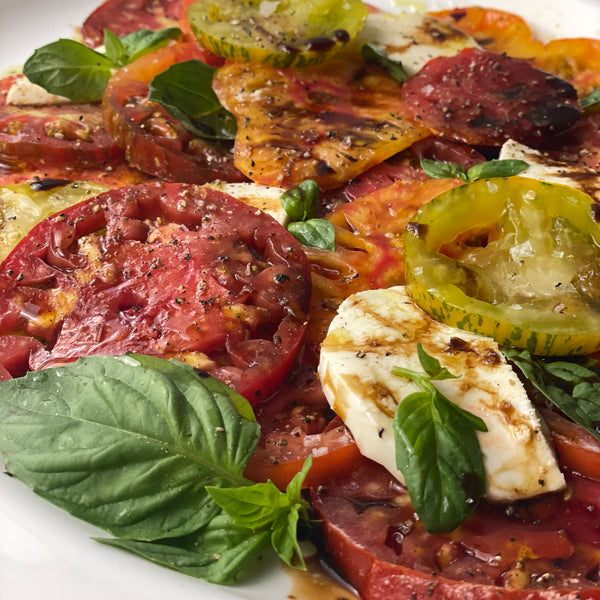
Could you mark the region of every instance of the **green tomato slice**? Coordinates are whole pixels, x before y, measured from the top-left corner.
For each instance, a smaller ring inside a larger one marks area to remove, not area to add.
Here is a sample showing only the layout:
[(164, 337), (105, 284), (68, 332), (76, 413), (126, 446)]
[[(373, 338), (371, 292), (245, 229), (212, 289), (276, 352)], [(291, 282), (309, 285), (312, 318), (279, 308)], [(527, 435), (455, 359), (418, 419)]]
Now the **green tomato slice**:
[(600, 207), (588, 195), (569, 187), (518, 177), (481, 180), (461, 186), (439, 196), (420, 210), (408, 226), (405, 236), (406, 287), (416, 303), (438, 320), (459, 328), (492, 337), (502, 346), (528, 349), (532, 354), (556, 356), (591, 353), (600, 348)]
[(202, 0), (188, 7), (187, 17), (194, 34), (203, 46), (220, 56), (243, 62), (265, 63), (275, 67), (304, 67), (320, 64), (338, 52), (360, 32), (367, 15), (367, 8), (361, 0), (281, 0), (221, 0), (217, 2)]

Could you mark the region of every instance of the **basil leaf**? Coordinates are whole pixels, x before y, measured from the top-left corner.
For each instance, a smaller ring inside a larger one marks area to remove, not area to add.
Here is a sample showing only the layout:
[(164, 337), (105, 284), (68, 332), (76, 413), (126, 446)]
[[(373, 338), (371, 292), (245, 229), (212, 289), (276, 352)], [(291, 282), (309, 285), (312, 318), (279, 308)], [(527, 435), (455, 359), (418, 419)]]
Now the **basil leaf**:
[[(397, 466), (402, 473), (412, 502), (427, 531), (431, 533), (452, 531), (470, 515), (485, 492), (485, 469), (476, 431), (488, 431), (485, 423), (478, 417), (464, 410), (448, 399), (431, 383), (432, 374), (416, 373), (406, 369), (395, 367), (392, 373), (412, 379), (421, 390), (406, 396), (399, 405), (393, 419)], [(432, 371), (435, 378), (455, 377), (442, 367), (434, 357), (428, 357), (421, 347), (419, 355), (422, 365)]]
[(30, 81), (42, 87), (48, 92), (66, 97), (73, 101), (80, 102), (89, 102), (99, 100), (102, 96), (115, 66), (110, 59), (86, 46), (73, 40), (61, 39), (36, 50), (23, 66), (23, 72)]
[(291, 221), (305, 221), (316, 216), (319, 205), (319, 195), (320, 191), (318, 183), (312, 179), (307, 179), (286, 191), (281, 194), (280, 199), (282, 205), (286, 213)]
[(182, 34), (181, 29), (175, 27), (165, 28), (166, 29), (156, 30), (144, 29), (135, 31), (120, 38), (123, 45), (126, 50), (127, 58), (127, 63), (133, 62), (145, 54), (158, 49), (164, 46), (170, 41), (179, 38)]
[(466, 169), (461, 165), (457, 163), (444, 161), (440, 161), (424, 158), (420, 158), (420, 166), (429, 177), (434, 178), (459, 178), (467, 180)]
[(372, 44), (363, 44), (361, 51), (362, 58), (365, 63), (372, 63), (376, 64), (385, 70), (394, 79), (400, 83), (405, 82), (409, 77), (409, 75), (400, 61), (396, 61), (390, 58), (383, 50)]
[(214, 518), (200, 532), (185, 537), (151, 542), (124, 539), (96, 538), (99, 542), (125, 550), (156, 563), (176, 570), (185, 574), (219, 584), (229, 584), (239, 580), (249, 573), (263, 552), (269, 547), (270, 535), (268, 531), (253, 533), (250, 529), (236, 526), (229, 515), (223, 513)]
[(222, 106), (212, 88), (212, 82), (215, 69), (199, 60), (188, 60), (172, 65), (163, 72), (155, 76), (150, 85), (149, 99), (161, 105), (170, 114), (177, 119), (190, 131), (199, 137), (213, 139), (234, 140), (237, 129), (237, 123), (234, 116)]
[(497, 160), (493, 159), (473, 166), (467, 172), (467, 180), (470, 182), (480, 179), (484, 179), (498, 177), (508, 177), (517, 175), (525, 170), (529, 167), (528, 163), (524, 161), (516, 159), (507, 159)]
[(595, 88), (593, 91), (582, 99), (581, 100), (581, 105), (584, 110), (590, 110), (592, 111), (598, 108), (598, 106), (600, 103), (600, 88)]
[(551, 402), (573, 421), (583, 427), (600, 442), (600, 432), (598, 428), (600, 421), (600, 368), (597, 362), (586, 360), (582, 362), (562, 360), (551, 361), (534, 358), (528, 351), (520, 351), (513, 349), (504, 349), (504, 354), (544, 397)]
[(300, 516), (308, 519), (308, 503), (301, 498), (301, 486), (312, 464), (312, 456), (309, 456), (300, 472), (291, 481), (285, 493), (281, 492), (272, 482), (260, 483), (250, 486), (234, 488), (207, 488), (213, 499), (223, 510), (229, 514), (235, 524), (253, 531), (271, 530), (271, 538), (273, 547), (280, 556), (289, 566), (306, 568), (297, 540), (297, 527)]
[(0, 408), (0, 452), (9, 471), (40, 495), (78, 517), (121, 537), (147, 541), (190, 534), (206, 525), (221, 512), (206, 490), (205, 486), (238, 486), (247, 484), (242, 472), (258, 441), (259, 425), (240, 416), (234, 405), (243, 399), (224, 384), (202, 376), (186, 365), (157, 358), (131, 355), (124, 357), (89, 357), (66, 366), (28, 373), (25, 377), (2, 382)]
[(332, 223), (323, 219), (310, 219), (306, 221), (291, 222), (287, 227), (291, 234), (304, 245), (331, 251), (335, 251), (335, 229)]
[(104, 29), (104, 38), (105, 56), (116, 66), (123, 66), (127, 64), (128, 54), (127, 50), (121, 39), (109, 29)]
[(460, 178), (468, 182), (472, 182), (481, 179), (497, 177), (508, 177), (517, 175), (525, 170), (529, 167), (528, 163), (524, 161), (516, 159), (507, 159), (486, 161), (473, 166), (468, 171), (461, 165), (457, 163), (421, 158), (420, 165), (428, 176), (434, 178)]

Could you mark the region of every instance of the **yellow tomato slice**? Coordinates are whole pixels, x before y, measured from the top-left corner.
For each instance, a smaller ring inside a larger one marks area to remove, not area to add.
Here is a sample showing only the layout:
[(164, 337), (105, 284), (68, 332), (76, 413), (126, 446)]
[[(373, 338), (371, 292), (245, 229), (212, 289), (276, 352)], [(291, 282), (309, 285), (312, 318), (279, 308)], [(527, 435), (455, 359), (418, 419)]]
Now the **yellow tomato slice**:
[(430, 134), (429, 130), (413, 120), (401, 97), (401, 86), (378, 66), (363, 64), (342, 55), (322, 67), (300, 70), (284, 70), (264, 65), (232, 63), (218, 70), (213, 81), (213, 87), (222, 104), (237, 117), (238, 127), (234, 150), (235, 166), (253, 181), (266, 185), (290, 187), (307, 179), (316, 180), (322, 189), (332, 189), (343, 184)]
[(482, 180), (461, 186), (439, 196), (419, 211), (408, 226), (405, 235), (405, 258), (407, 287), (416, 303), (437, 319), (453, 326), (492, 337), (501, 345), (528, 349), (532, 354), (545, 355), (587, 354), (600, 348), (600, 209), (588, 195), (568, 187), (519, 177)]
[(106, 186), (94, 183), (81, 181), (61, 182), (57, 185), (50, 185), (51, 181), (46, 183), (46, 188), (43, 182), (22, 183), (0, 186), (0, 261), (4, 260), (12, 249), (29, 231), (32, 227), (47, 217), (74, 204), (107, 190)]

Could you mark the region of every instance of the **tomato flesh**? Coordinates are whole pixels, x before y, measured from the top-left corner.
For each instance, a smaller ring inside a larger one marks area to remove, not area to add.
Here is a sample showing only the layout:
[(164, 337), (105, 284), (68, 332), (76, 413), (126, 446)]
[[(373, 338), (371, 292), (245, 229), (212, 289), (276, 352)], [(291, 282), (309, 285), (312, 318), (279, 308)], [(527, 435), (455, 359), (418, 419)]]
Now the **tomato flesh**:
[[(405, 490), (383, 469), (373, 463), (369, 463), (321, 488), (311, 490), (311, 498), (322, 523), (328, 558), (357, 589), (364, 600), (417, 600), (430, 598), (443, 600), (465, 598), (550, 599), (600, 598), (598, 567), (600, 559), (600, 511), (590, 507), (585, 498), (574, 495), (568, 502), (555, 495), (514, 505), (510, 514), (505, 508), (482, 504), (470, 519), (450, 534), (428, 534), (415, 515)], [(596, 481), (596, 494), (600, 491)]]
[(472, 145), (499, 146), (510, 138), (529, 145), (539, 144), (546, 137), (571, 127), (582, 113), (575, 90), (568, 82), (534, 68), (526, 61), (476, 49), (469, 48), (461, 51), (457, 56), (432, 59), (419, 73), (409, 79), (402, 88), (403, 97), (419, 119), (437, 133)]
[(60, 166), (72, 169), (100, 166), (107, 169), (123, 160), (123, 152), (104, 128), (101, 109), (95, 105), (87, 104), (73, 105), (67, 104), (37, 108), (0, 105), (0, 162), (12, 169), (38, 168)]
[(342, 473), (349, 473), (364, 460), (352, 436), (338, 417), (333, 417), (314, 368), (305, 363), (298, 371), (291, 374), (274, 396), (255, 406), (256, 417), (261, 426), (261, 439), (245, 470), (245, 476), (254, 481), (263, 482), (270, 480), (283, 491), (293, 478), (302, 468), (307, 457), (312, 454), (312, 466), (303, 483), (304, 488), (321, 485)]
[(214, 189), (178, 184), (158, 184), (129, 187), (107, 192), (71, 208), (41, 223), (16, 247), (3, 264), (0, 274), (1, 305), (0, 333), (35, 336), (43, 340), (46, 348), (32, 354), (29, 365), (35, 369), (93, 354), (122, 354), (129, 351), (187, 359), (222, 379), (253, 402), (272, 393), (284, 377), (302, 343), (311, 288), (308, 262), (297, 241), (270, 217)]

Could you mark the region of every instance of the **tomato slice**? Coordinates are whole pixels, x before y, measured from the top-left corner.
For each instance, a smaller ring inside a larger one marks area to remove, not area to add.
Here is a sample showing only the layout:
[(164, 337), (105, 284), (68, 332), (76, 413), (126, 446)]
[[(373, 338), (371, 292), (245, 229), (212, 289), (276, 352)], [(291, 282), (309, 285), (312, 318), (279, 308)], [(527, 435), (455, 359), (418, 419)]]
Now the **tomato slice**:
[(309, 264), (298, 242), (271, 217), (217, 190), (193, 185), (161, 184), (128, 187), (110, 191), (70, 208), (37, 225), (3, 263), (0, 272), (0, 334), (20, 334), (38, 337), (46, 347), (32, 354), (29, 365), (36, 369), (93, 354), (122, 354), (130, 351), (186, 360), (227, 382), (252, 402), (271, 395), (285, 376), (303, 340), (311, 290)]
[(549, 136), (572, 126), (582, 113), (576, 90), (566, 81), (535, 68), (526, 61), (478, 49), (469, 48), (452, 57), (441, 57), (432, 60), (403, 85), (402, 95), (416, 117), (438, 134), (472, 145), (499, 146), (510, 138), (528, 145), (536, 145)]
[(246, 177), (234, 166), (230, 143), (201, 139), (188, 132), (178, 120), (172, 117), (157, 103), (148, 100), (149, 84), (155, 75), (165, 70), (174, 63), (192, 59), (209, 61), (211, 57), (194, 43), (178, 43), (160, 49), (144, 56), (118, 71), (110, 80), (103, 98), (104, 121), (107, 130), (124, 150), (129, 164), (145, 173), (173, 182), (204, 183), (218, 179), (230, 182), (246, 181)]
[(254, 481), (263, 482), (270, 480), (281, 489), (285, 489), (292, 479), (302, 468), (307, 457), (312, 454), (312, 466), (303, 484), (304, 488), (324, 484), (343, 473), (349, 473), (364, 460), (352, 436), (338, 417), (333, 417), (314, 368), (304, 364), (300, 370), (289, 377), (274, 396), (255, 406), (255, 412), (261, 427), (261, 439), (245, 470), (245, 476)]
[(68, 104), (37, 107), (25, 107), (6, 105), (5, 98), (10, 85), (16, 78), (10, 77), (0, 81), (0, 162), (14, 170), (51, 167), (66, 167), (72, 169), (93, 167), (98, 168), (109, 168), (123, 160), (123, 152), (104, 128), (101, 107), (91, 104)]
[(229, 63), (216, 72), (213, 86), (222, 104), (237, 117), (238, 128), (234, 149), (236, 166), (252, 180), (261, 184), (288, 188), (309, 178), (317, 181), (322, 189), (334, 189), (431, 134), (429, 130), (413, 120), (410, 111), (401, 99), (401, 86), (379, 67), (371, 64), (364, 65), (352, 58), (342, 55), (323, 66), (304, 70), (286, 70), (260, 64)]
[(585, 476), (600, 480), (600, 443), (581, 426), (561, 416), (556, 411), (541, 408), (540, 412), (551, 431), (552, 438), (560, 463), (568, 468)]
[(600, 267), (600, 226), (597, 222), (595, 204), (589, 196), (571, 188), (518, 177), (477, 181), (461, 186), (441, 195), (420, 210), (408, 226), (405, 236), (406, 279), (409, 292), (417, 304), (437, 319), (453, 326), (492, 337), (501, 345), (528, 349), (532, 354), (547, 355), (587, 354), (600, 348), (600, 313), (594, 300), (597, 295), (595, 275)]
[[(600, 526), (600, 512), (591, 509), (585, 497), (576, 492), (568, 501), (558, 494), (521, 503), (508, 511), (503, 507), (482, 503), (471, 518), (453, 532), (446, 534), (428, 534), (416, 516), (404, 489), (379, 465), (364, 463), (352, 473), (311, 490), (311, 499), (321, 522), (328, 560), (365, 600), (444, 600), (501, 598), (511, 600), (568, 600), (600, 598), (600, 584), (597, 573), (600, 550), (597, 531)], [(573, 481), (576, 490), (580, 482)], [(595, 493), (600, 491), (596, 481)]]
[(181, 0), (106, 0), (85, 19), (81, 31), (84, 43), (95, 48), (104, 43), (104, 30), (109, 29), (115, 34), (120, 37), (142, 29), (158, 30), (164, 28), (177, 26), (181, 13)]
[(188, 21), (201, 44), (219, 56), (243, 62), (267, 63), (275, 67), (306, 67), (321, 63), (339, 51), (358, 34), (367, 15), (367, 9), (361, 0), (347, 0), (341, 3), (336, 0), (282, 0), (274, 6), (265, 1), (247, 2), (240, 0), (222, 0), (215, 2), (202, 0), (193, 4), (188, 9)]

